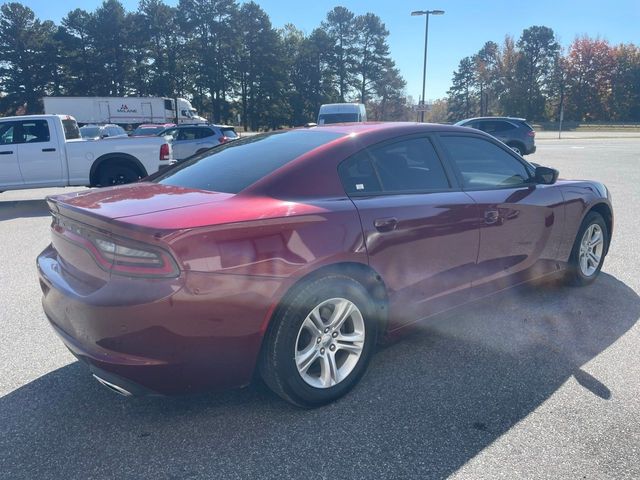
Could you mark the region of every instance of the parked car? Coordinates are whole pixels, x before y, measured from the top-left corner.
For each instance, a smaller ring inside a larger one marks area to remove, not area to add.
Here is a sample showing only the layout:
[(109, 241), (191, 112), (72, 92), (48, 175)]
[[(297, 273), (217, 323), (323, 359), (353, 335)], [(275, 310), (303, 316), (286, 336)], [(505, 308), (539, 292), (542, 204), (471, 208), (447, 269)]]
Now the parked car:
[(527, 123), (526, 119), (510, 117), (479, 117), (459, 121), (455, 125), (473, 128), (483, 131), (495, 137), (507, 145), (520, 155), (527, 155), (536, 152), (535, 139), (535, 132), (532, 126)]
[(364, 104), (350, 103), (336, 103), (334, 104), (325, 104), (321, 105), (317, 121), (318, 125), (353, 122), (366, 122), (367, 120), (366, 109)]
[(133, 182), (169, 165), (172, 161), (170, 144), (164, 139), (156, 137), (134, 139), (126, 137), (110, 139), (106, 141), (88, 141), (82, 139), (77, 123), (73, 117), (64, 115), (32, 115), (0, 118), (0, 157), (2, 164), (0, 171), (0, 191), (61, 186), (103, 186)]
[(124, 395), (153, 391), (164, 394), (247, 385), (257, 372), (276, 393), (298, 406), (313, 407), (335, 400), (353, 387), (364, 374), (378, 340), (402, 332), (418, 320), (524, 282), (562, 274), (573, 284), (584, 285), (595, 281), (608, 250), (613, 228), (612, 207), (607, 187), (595, 181), (558, 181), (557, 169), (532, 165), (494, 138), (479, 131), (447, 125), (411, 123), (381, 123), (304, 128), (252, 136), (222, 145), (134, 185), (48, 197), (52, 217), (52, 242), (37, 259), (45, 314), (68, 348), (88, 365), (99, 382)]
[(161, 132), (171, 127), (175, 127), (176, 125), (172, 123), (165, 124), (143, 124), (134, 129), (130, 136), (134, 137), (145, 136), (157, 136)]
[(238, 138), (235, 128), (231, 126), (219, 125), (182, 125), (165, 129), (157, 135), (171, 138), (174, 158), (177, 160), (183, 160), (195, 154), (203, 152), (211, 148)]
[(86, 125), (80, 128), (80, 133), (83, 139), (90, 140), (95, 140), (107, 138), (122, 138), (128, 136), (125, 130), (120, 126), (113, 124), (107, 124), (105, 125)]

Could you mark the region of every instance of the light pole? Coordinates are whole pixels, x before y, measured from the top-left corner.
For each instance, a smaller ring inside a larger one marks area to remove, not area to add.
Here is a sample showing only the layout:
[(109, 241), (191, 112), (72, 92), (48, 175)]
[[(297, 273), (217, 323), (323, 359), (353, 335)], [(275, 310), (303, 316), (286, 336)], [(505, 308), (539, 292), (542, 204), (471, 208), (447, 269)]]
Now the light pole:
[(425, 28), (425, 42), (424, 53), (423, 76), (422, 90), (421, 109), (421, 122), (424, 122), (425, 95), (426, 81), (426, 74), (427, 52), (428, 33), (428, 29), (429, 15), (443, 15), (445, 12), (442, 10), (428, 10), (424, 11), (415, 11), (411, 12), (411, 16), (419, 16), (424, 15), (426, 19)]

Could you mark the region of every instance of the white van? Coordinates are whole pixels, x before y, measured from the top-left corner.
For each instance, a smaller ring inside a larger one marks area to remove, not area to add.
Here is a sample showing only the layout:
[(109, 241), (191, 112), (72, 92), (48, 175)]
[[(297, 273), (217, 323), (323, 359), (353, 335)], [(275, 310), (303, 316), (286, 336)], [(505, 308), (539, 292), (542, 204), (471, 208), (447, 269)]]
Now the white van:
[(320, 107), (317, 124), (321, 125), (338, 123), (357, 122), (366, 122), (367, 120), (365, 105), (363, 104), (349, 103), (338, 103), (334, 104), (325, 104)]

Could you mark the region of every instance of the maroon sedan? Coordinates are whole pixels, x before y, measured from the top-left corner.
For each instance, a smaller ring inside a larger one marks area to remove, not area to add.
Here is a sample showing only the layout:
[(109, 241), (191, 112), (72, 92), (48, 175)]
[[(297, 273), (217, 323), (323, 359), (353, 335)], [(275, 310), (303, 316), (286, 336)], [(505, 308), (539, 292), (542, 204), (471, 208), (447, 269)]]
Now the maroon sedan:
[(215, 148), (137, 184), (62, 195), (47, 199), (52, 215), (52, 244), (37, 258), (45, 311), (56, 332), (75, 356), (86, 362), (99, 382), (123, 394), (154, 392), (163, 394), (248, 385), (257, 372), (275, 392), (296, 405), (308, 407), (325, 404), (345, 394), (363, 376), (378, 340), (400, 331), (419, 320), (517, 284), (560, 273), (575, 284), (587, 284), (597, 277), (608, 249), (614, 223), (608, 189), (593, 181), (557, 181), (558, 171), (529, 164), (505, 145), (477, 130), (453, 126), (383, 122), (307, 128), (250, 137)]

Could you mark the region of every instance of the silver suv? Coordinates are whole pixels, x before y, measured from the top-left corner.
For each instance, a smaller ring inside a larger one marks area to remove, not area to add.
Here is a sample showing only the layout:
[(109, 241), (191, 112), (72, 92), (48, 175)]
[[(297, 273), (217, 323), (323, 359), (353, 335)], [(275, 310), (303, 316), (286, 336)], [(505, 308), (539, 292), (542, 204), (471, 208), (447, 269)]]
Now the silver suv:
[(238, 138), (233, 126), (217, 125), (181, 125), (168, 128), (157, 134), (160, 136), (171, 137), (172, 148), (174, 158), (180, 161), (189, 157), (195, 154), (201, 153), (216, 146)]

